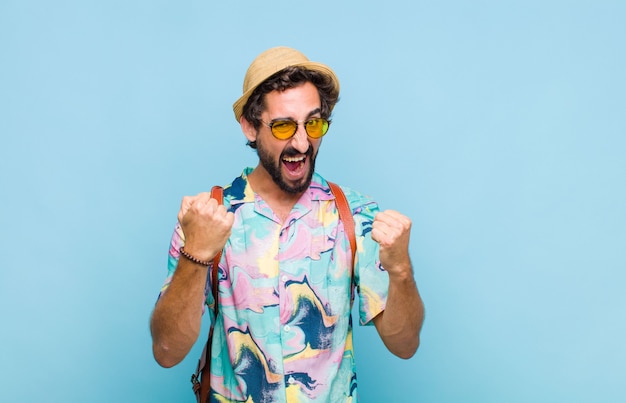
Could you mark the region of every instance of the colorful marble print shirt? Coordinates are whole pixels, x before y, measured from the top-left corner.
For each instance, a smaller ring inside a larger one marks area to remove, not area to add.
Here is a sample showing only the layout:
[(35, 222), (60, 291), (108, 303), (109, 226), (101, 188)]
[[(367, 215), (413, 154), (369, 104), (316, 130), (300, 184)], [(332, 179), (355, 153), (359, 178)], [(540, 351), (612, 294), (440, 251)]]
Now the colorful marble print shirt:
[[(315, 173), (310, 188), (302, 196), (284, 222), (278, 219), (264, 200), (254, 193), (246, 179), (252, 168), (248, 168), (224, 190), (224, 205), (236, 215), (232, 233), (225, 246), (219, 267), (219, 312), (217, 318), (213, 317), (213, 297), (207, 279), (206, 304), (215, 327), (212, 347), (211, 370), (211, 402), (357, 402), (355, 363), (352, 340), (351, 295), (351, 255), (349, 241), (338, 218), (333, 196), (325, 180)], [(350, 189), (343, 188), (354, 215), (357, 244), (355, 282), (357, 286), (360, 323), (366, 325), (385, 308), (389, 277), (378, 261), (378, 246), (370, 237), (372, 221), (379, 208), (372, 200)], [(166, 289), (177, 266), (180, 246), (184, 244), (184, 235), (178, 226), (172, 238), (169, 254), (169, 274), (162, 291)]]

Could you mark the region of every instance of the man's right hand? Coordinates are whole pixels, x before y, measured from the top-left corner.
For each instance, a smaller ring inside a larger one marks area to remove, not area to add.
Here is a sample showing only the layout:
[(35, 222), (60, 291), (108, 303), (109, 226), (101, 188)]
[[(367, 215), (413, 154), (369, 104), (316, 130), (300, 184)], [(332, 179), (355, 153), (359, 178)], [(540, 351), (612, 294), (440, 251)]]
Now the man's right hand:
[(178, 219), (185, 237), (185, 250), (193, 256), (201, 260), (210, 261), (224, 246), (230, 234), (234, 220), (234, 214), (227, 211), (223, 205), (219, 204), (217, 200), (211, 198), (209, 193), (204, 192), (194, 196), (187, 196), (183, 197), (180, 210), (178, 214)]

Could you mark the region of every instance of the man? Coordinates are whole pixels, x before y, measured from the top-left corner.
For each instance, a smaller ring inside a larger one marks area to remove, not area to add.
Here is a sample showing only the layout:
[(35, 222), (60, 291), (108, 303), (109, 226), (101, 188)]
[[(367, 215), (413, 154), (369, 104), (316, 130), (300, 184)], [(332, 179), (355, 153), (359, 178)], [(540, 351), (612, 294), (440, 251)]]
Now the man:
[(411, 221), (396, 211), (380, 212), (375, 202), (355, 191), (343, 187), (354, 217), (357, 247), (353, 279), (350, 247), (334, 198), (325, 179), (315, 172), (315, 160), (330, 123), (330, 115), (339, 95), (339, 82), (334, 72), (325, 65), (311, 61), (294, 49), (279, 47), (266, 50), (254, 60), (246, 73), (242, 95), (234, 104), (235, 115), (250, 146), (257, 150), (259, 162), (254, 169), (248, 168), (224, 190), (224, 206), (205, 193), (183, 199), (169, 253), (169, 274), (151, 318), (154, 357), (161, 366), (172, 367), (184, 358), (198, 338), (204, 305), (213, 306), (209, 271), (213, 257), (222, 250), (218, 280), (218, 316), (211, 318), (215, 326), (211, 348), (210, 401), (264, 402), (357, 401), (355, 364), (352, 342), (351, 281), (358, 287), (360, 324), (374, 324), (383, 342), (391, 352), (402, 358), (411, 358), (417, 349), (424, 310), (414, 279), (408, 250)]

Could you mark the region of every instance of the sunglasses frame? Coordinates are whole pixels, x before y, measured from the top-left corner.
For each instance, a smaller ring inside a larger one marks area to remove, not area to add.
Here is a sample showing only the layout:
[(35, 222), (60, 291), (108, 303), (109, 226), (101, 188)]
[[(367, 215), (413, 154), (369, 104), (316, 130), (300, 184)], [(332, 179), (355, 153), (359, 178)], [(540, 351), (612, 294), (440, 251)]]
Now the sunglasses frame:
[[(262, 120), (262, 123), (269, 127), (271, 132), (274, 137), (280, 140), (287, 140), (293, 137), (296, 133), (300, 124), (303, 124), (308, 137), (316, 139), (321, 138), (327, 133), (329, 128), (330, 128), (331, 120), (319, 117), (317, 118), (311, 118), (304, 121), (298, 121), (291, 119), (277, 119), (268, 123)], [(322, 135), (318, 136), (311, 136), (307, 130), (307, 123), (315, 120), (321, 120), (327, 122), (327, 129)], [(273, 126), (278, 123), (282, 123), (287, 122), (295, 123), (295, 128), (292, 134), (287, 137), (279, 137), (274, 133)]]

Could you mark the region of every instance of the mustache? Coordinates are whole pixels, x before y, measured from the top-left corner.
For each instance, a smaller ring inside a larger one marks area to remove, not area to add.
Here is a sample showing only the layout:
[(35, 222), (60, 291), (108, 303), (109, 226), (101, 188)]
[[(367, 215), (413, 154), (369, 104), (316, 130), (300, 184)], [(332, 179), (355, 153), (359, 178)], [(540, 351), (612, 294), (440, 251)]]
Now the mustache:
[[(292, 147), (287, 147), (281, 154), (281, 159), (287, 157), (293, 157), (304, 154), (302, 153), (300, 152), (299, 151)], [(307, 150), (304, 155), (307, 157), (311, 157), (313, 154), (313, 148), (310, 144)]]

